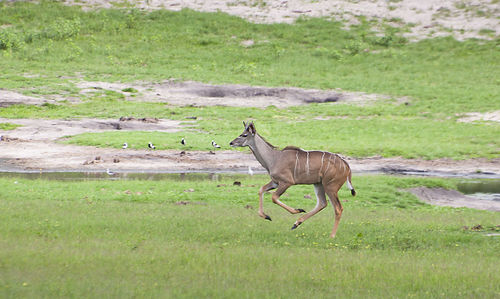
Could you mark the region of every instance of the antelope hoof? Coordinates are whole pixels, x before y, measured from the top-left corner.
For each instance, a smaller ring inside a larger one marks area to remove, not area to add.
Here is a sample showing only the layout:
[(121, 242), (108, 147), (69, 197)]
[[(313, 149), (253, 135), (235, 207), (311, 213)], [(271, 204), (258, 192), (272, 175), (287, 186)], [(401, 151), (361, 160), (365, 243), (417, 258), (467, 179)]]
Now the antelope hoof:
[(301, 223), (300, 222), (296, 222), (296, 224), (295, 222), (291, 229), (292, 230), (296, 229)]
[(307, 212), (303, 209), (295, 209), (299, 212), (297, 213), (305, 213)]
[(265, 215), (265, 219), (271, 221), (272, 221), (271, 217), (270, 217), (267, 215)]

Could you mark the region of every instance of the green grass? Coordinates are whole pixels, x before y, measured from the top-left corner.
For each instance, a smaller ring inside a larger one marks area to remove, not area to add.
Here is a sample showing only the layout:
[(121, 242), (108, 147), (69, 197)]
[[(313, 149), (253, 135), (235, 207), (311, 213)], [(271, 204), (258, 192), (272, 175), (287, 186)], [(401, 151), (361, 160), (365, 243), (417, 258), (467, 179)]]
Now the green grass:
[[(266, 182), (266, 178), (238, 176), (243, 186), (232, 186), (233, 178), (223, 178), (216, 181), (188, 181), (169, 179), (162, 181), (103, 181), (65, 182), (1, 177), (0, 254), (0, 296), (4, 297), (224, 297), (287, 297), (301, 295), (321, 297), (370, 297), (374, 298), (403, 297), (437, 298), (448, 297), (470, 297), (493, 298), (499, 295), (498, 281), (500, 274), (496, 266), (499, 244), (495, 238), (485, 237), (483, 232), (464, 231), (461, 226), (482, 224), (487, 232), (500, 222), (498, 213), (465, 209), (433, 207), (421, 203), (400, 189), (417, 186), (440, 186), (454, 188), (456, 180), (358, 176), (353, 181), (359, 195), (353, 198), (343, 189), (340, 195), (346, 209), (336, 239), (329, 239), (328, 235), (333, 223), (333, 212), (330, 206), (294, 231), (288, 230), (297, 217), (272, 204), (267, 194), (264, 209), (274, 218), (271, 223), (256, 216), (258, 186)], [(313, 193), (312, 186), (293, 186), (282, 199), (289, 204), (309, 210), (315, 203), (302, 196)], [(174, 205), (178, 201), (189, 201), (197, 204)], [(184, 192), (191, 187), (195, 192)], [(249, 204), (254, 209), (244, 209)]]
[(13, 130), (21, 126), (22, 125), (19, 125), (11, 123), (0, 123), (0, 130)]
[[(258, 131), (274, 145), (283, 148), (287, 145), (298, 145), (309, 150), (326, 150), (356, 157), (361, 157), (379, 155), (385, 157), (401, 156), (407, 158), (418, 158), (433, 159), (447, 157), (458, 159), (484, 157), (495, 158), (500, 154), (500, 145), (494, 136), (497, 129), (491, 126), (481, 125), (477, 128), (451, 121), (437, 125), (435, 121), (416, 119), (409, 120), (405, 119), (400, 121), (398, 126), (393, 119), (359, 120), (340, 120), (336, 119), (327, 121), (310, 121), (295, 123), (285, 123), (277, 121), (261, 125), (257, 122)], [(215, 128), (206, 128), (201, 124), (201, 129), (208, 129), (208, 133), (196, 132), (191, 129), (175, 133), (133, 131), (116, 131), (101, 133), (85, 133), (64, 139), (63, 142), (73, 144), (120, 148), (123, 142), (128, 142), (131, 148), (142, 149), (150, 141), (157, 145), (157, 149), (198, 150), (211, 150), (210, 140), (214, 140), (225, 149), (231, 149), (229, 142), (238, 136), (243, 127), (225, 131), (220, 131)], [(181, 146), (180, 141), (184, 136), (188, 142), (188, 146)], [(338, 132), (332, 133), (331, 128), (336, 128)], [(238, 118), (232, 122), (238, 124)]]
[[(408, 110), (450, 115), (454, 113), (499, 109), (499, 54), (496, 41), (475, 41), (459, 42), (450, 38), (426, 40), (416, 43), (407, 43), (394, 28), (389, 27), (382, 37), (375, 35), (366, 21), (349, 31), (342, 30), (342, 24), (319, 19), (300, 19), (294, 24), (252, 24), (238, 18), (221, 13), (208, 14), (185, 10), (178, 12), (163, 11), (141, 12), (137, 10), (101, 10), (85, 12), (76, 7), (70, 7), (47, 1), (36, 4), (22, 2), (2, 3), (0, 10), (0, 25), (4, 25), (0, 39), (4, 41), (0, 66), (3, 70), (1, 78), (5, 87), (19, 89), (29, 93), (42, 93), (74, 88), (72, 80), (58, 78), (62, 76), (81, 76), (86, 80), (125, 81), (175, 78), (217, 83), (241, 83), (274, 86), (290, 86), (324, 88), (338, 88), (414, 98), (413, 106)], [(256, 41), (253, 47), (244, 47), (239, 44), (248, 38)], [(36, 78), (24, 78), (25, 73), (41, 76)]]

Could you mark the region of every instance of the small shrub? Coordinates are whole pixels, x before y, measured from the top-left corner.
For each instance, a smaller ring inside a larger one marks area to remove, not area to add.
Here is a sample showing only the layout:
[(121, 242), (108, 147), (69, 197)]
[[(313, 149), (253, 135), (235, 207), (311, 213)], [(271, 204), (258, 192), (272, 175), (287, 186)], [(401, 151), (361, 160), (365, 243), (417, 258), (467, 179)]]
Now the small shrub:
[(130, 87), (122, 89), (123, 92), (137, 93), (138, 91), (137, 89)]
[(320, 57), (325, 57), (336, 60), (341, 60), (342, 58), (342, 53), (339, 51), (335, 49), (329, 49), (322, 47), (318, 47), (320, 48), (316, 48), (312, 54), (313, 56)]
[(355, 40), (351, 41), (344, 46), (344, 51), (348, 54), (353, 56), (358, 54), (362, 52), (365, 48), (365, 44), (362, 42), (358, 40)]
[(4, 30), (0, 31), (0, 50), (11, 50), (9, 49), (15, 50), (19, 49), (22, 45), (22, 38), (19, 37), (19, 35), (9, 30)]
[(78, 46), (71, 40), (70, 40), (66, 48), (67, 49), (67, 53), (63, 60), (67, 62), (72, 61), (81, 56), (83, 52), (83, 50)]
[(401, 36), (398, 36), (394, 34), (389, 34), (379, 37), (374, 37), (369, 40), (370, 44), (387, 47), (392, 46), (401, 46), (407, 43), (407, 39)]
[(70, 38), (78, 35), (81, 29), (81, 23), (79, 18), (74, 19), (70, 20), (61, 18), (59, 18), (42, 31), (41, 35), (42, 37), (54, 40), (62, 40)]

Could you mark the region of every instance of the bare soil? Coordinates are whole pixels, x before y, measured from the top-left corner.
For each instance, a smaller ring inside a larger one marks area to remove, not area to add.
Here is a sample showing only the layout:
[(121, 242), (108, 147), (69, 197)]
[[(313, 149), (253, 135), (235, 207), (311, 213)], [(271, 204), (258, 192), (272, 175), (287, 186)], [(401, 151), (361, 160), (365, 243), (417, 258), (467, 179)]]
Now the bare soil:
[(479, 200), (469, 196), (467, 196), (455, 190), (449, 190), (441, 188), (432, 188), (420, 187), (407, 190), (422, 200), (430, 204), (434, 205), (456, 207), (465, 207), (485, 210), (500, 211), (500, 202), (496, 201), (483, 200)]
[[(245, 107), (255, 107), (264, 108), (270, 106), (281, 108), (314, 103), (337, 102), (347, 102), (357, 104), (361, 104), (376, 100), (387, 100), (392, 98), (386, 95), (370, 94), (362, 92), (348, 92), (340, 89), (330, 90), (307, 89), (288, 87), (275, 88), (232, 84), (216, 85), (190, 81), (178, 81), (173, 79), (156, 83), (138, 82), (126, 84), (120, 83), (96, 82), (81, 81), (76, 84), (84, 94), (98, 92), (104, 89), (111, 90), (125, 94), (127, 100), (134, 101), (159, 102), (184, 106), (222, 106)], [(134, 89), (138, 92), (122, 92), (128, 88)], [(407, 98), (396, 99), (397, 102), (404, 102)]]

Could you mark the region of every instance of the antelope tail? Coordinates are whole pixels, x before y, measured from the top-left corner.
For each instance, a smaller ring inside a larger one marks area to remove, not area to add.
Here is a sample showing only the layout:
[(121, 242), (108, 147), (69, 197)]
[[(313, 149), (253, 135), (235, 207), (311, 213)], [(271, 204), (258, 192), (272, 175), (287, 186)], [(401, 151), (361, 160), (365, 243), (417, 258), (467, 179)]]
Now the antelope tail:
[(352, 196), (355, 196), (356, 194), (356, 190), (355, 192), (353, 185), (352, 187), (351, 176), (351, 172), (349, 169), (349, 172), (347, 180), (348, 187), (351, 191)]

